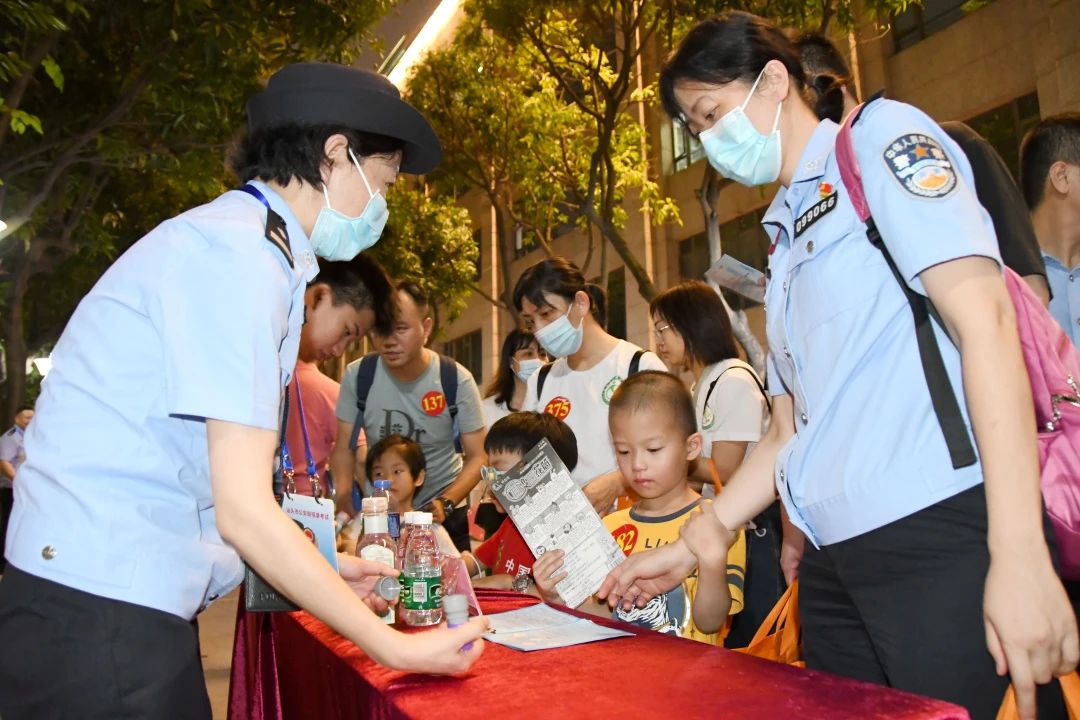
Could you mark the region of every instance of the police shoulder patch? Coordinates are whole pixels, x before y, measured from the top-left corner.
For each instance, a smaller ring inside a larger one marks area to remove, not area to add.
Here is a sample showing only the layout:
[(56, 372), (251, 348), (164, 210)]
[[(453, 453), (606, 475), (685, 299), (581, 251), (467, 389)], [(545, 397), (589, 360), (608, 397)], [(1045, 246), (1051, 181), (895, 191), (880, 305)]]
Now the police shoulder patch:
[(887, 146), (883, 153), (883, 161), (895, 180), (908, 192), (920, 198), (934, 199), (944, 197), (953, 191), (957, 183), (955, 167), (940, 144), (935, 138), (920, 133), (910, 133), (898, 137)]

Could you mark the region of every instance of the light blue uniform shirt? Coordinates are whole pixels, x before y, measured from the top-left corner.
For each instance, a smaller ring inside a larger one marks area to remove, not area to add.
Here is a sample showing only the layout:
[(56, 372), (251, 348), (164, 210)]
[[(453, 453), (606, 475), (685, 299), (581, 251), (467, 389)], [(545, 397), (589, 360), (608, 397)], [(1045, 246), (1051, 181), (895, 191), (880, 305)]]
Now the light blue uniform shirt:
[(1069, 270), (1064, 263), (1048, 253), (1042, 253), (1046, 269), (1048, 283), (1052, 294), (1049, 309), (1052, 315), (1077, 347), (1080, 347), (1080, 265)]
[(282, 251), (264, 237), (267, 210), (256, 198), (236, 190), (161, 224), (121, 255), (80, 303), (52, 354), (53, 363), (26, 437), (27, 461), (21, 468), (7, 545), (7, 559), (25, 572), (93, 594), (162, 610), (187, 619), (241, 582), (244, 566), (234, 549), (223, 541), (216, 526), (209, 472), (205, 417), (279, 432), (282, 389), (295, 366), (303, 314), (303, 293), (319, 269), (305, 234), (284, 201), (264, 184), (254, 183), (286, 222), (295, 264), (292, 269)]
[[(16, 473), (25, 460), (24, 443), (25, 430), (16, 425), (0, 436), (0, 459), (11, 463)], [(0, 488), (12, 488), (13, 482), (5, 475), (0, 473)]]
[[(953, 471), (940, 426), (933, 411), (920, 361), (911, 311), (881, 252), (870, 243), (844, 189), (833, 150), (839, 126), (823, 120), (807, 144), (789, 188), (782, 188), (762, 220), (768, 235), (778, 240), (770, 252), (766, 298), (770, 393), (792, 396), (796, 434), (778, 455), (775, 472), (778, 490), (792, 520), (817, 545), (828, 545), (868, 532), (939, 502), (983, 481), (980, 464)], [(1000, 260), (991, 219), (976, 199), (970, 167), (961, 151), (929, 117), (909, 105), (880, 100), (868, 106), (853, 129), (853, 139), (872, 215), (898, 267), (912, 289), (925, 294), (918, 273), (937, 264), (974, 254)], [(959, 355), (946, 333), (935, 327), (947, 370), (958, 396), (962, 389)], [(965, 402), (959, 401), (970, 432)]]

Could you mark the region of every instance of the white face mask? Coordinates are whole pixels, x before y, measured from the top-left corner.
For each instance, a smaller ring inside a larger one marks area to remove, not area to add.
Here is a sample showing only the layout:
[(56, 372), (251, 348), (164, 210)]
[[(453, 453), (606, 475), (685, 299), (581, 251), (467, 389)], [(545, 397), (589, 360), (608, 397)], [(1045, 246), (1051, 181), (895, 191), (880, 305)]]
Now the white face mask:
[(782, 103), (778, 105), (772, 131), (766, 136), (757, 130), (744, 111), (764, 73), (763, 67), (742, 104), (725, 114), (710, 127), (699, 134), (699, 139), (710, 163), (720, 174), (744, 185), (752, 187), (773, 182), (779, 177), (782, 161), (779, 121)]
[(534, 333), (537, 340), (547, 353), (553, 357), (558, 358), (567, 357), (574, 354), (580, 349), (583, 339), (584, 315), (576, 328), (569, 319), (570, 310), (574, 307), (572, 302), (566, 314)]
[(530, 377), (544, 364), (542, 360), (535, 358), (529, 358), (516, 361), (518, 368), (514, 371), (517, 378), (523, 382), (527, 382)]
[(331, 261), (347, 261), (376, 244), (388, 220), (388, 211), (386, 201), (382, 194), (373, 190), (353, 152), (349, 149), (349, 155), (359, 173), (369, 193), (369, 200), (360, 216), (352, 219), (331, 208), (328, 193), (324, 182), (323, 188), (326, 204), (319, 214), (309, 240), (316, 255)]

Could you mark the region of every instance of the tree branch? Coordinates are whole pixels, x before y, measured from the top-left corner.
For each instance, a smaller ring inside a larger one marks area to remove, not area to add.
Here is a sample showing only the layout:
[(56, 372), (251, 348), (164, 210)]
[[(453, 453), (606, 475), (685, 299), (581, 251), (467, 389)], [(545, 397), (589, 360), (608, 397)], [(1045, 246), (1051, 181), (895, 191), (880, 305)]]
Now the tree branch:
[(509, 309), (503, 301), (493, 297), (487, 293), (475, 282), (467, 282), (466, 286), (487, 301), (501, 309)]
[(84, 147), (97, 138), (101, 132), (113, 125), (132, 109), (149, 80), (148, 72), (144, 69), (133, 80), (111, 109), (93, 126), (74, 138), (66, 149), (54, 163), (52, 171), (47, 174), (38, 189), (12, 217), (6, 229), (0, 232), (0, 240), (21, 228), (31, 217), (33, 213), (47, 198), (60, 178), (72, 165), (77, 164), (78, 157)]

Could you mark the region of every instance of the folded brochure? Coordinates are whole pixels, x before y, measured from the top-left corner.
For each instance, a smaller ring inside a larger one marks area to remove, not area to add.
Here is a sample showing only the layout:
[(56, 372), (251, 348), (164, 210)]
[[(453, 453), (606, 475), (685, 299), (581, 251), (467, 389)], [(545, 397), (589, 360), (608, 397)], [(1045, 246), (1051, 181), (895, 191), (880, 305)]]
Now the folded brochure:
[(540, 603), (528, 607), (487, 616), (491, 630), (483, 637), (489, 641), (522, 651), (532, 651), (565, 647), (632, 635), (632, 633), (599, 625), (587, 619), (574, 616), (557, 610), (546, 604)]
[(728, 255), (722, 255), (706, 273), (706, 277), (722, 287), (735, 292), (757, 303), (764, 303), (765, 294), (766, 278), (762, 272)]
[(492, 482), (491, 489), (510, 516), (536, 558), (549, 551), (562, 550), (565, 554), (563, 568), (568, 576), (555, 586), (566, 606), (576, 607), (596, 592), (609, 572), (625, 560), (624, 554), (549, 442), (545, 439), (528, 452), (519, 464)]

